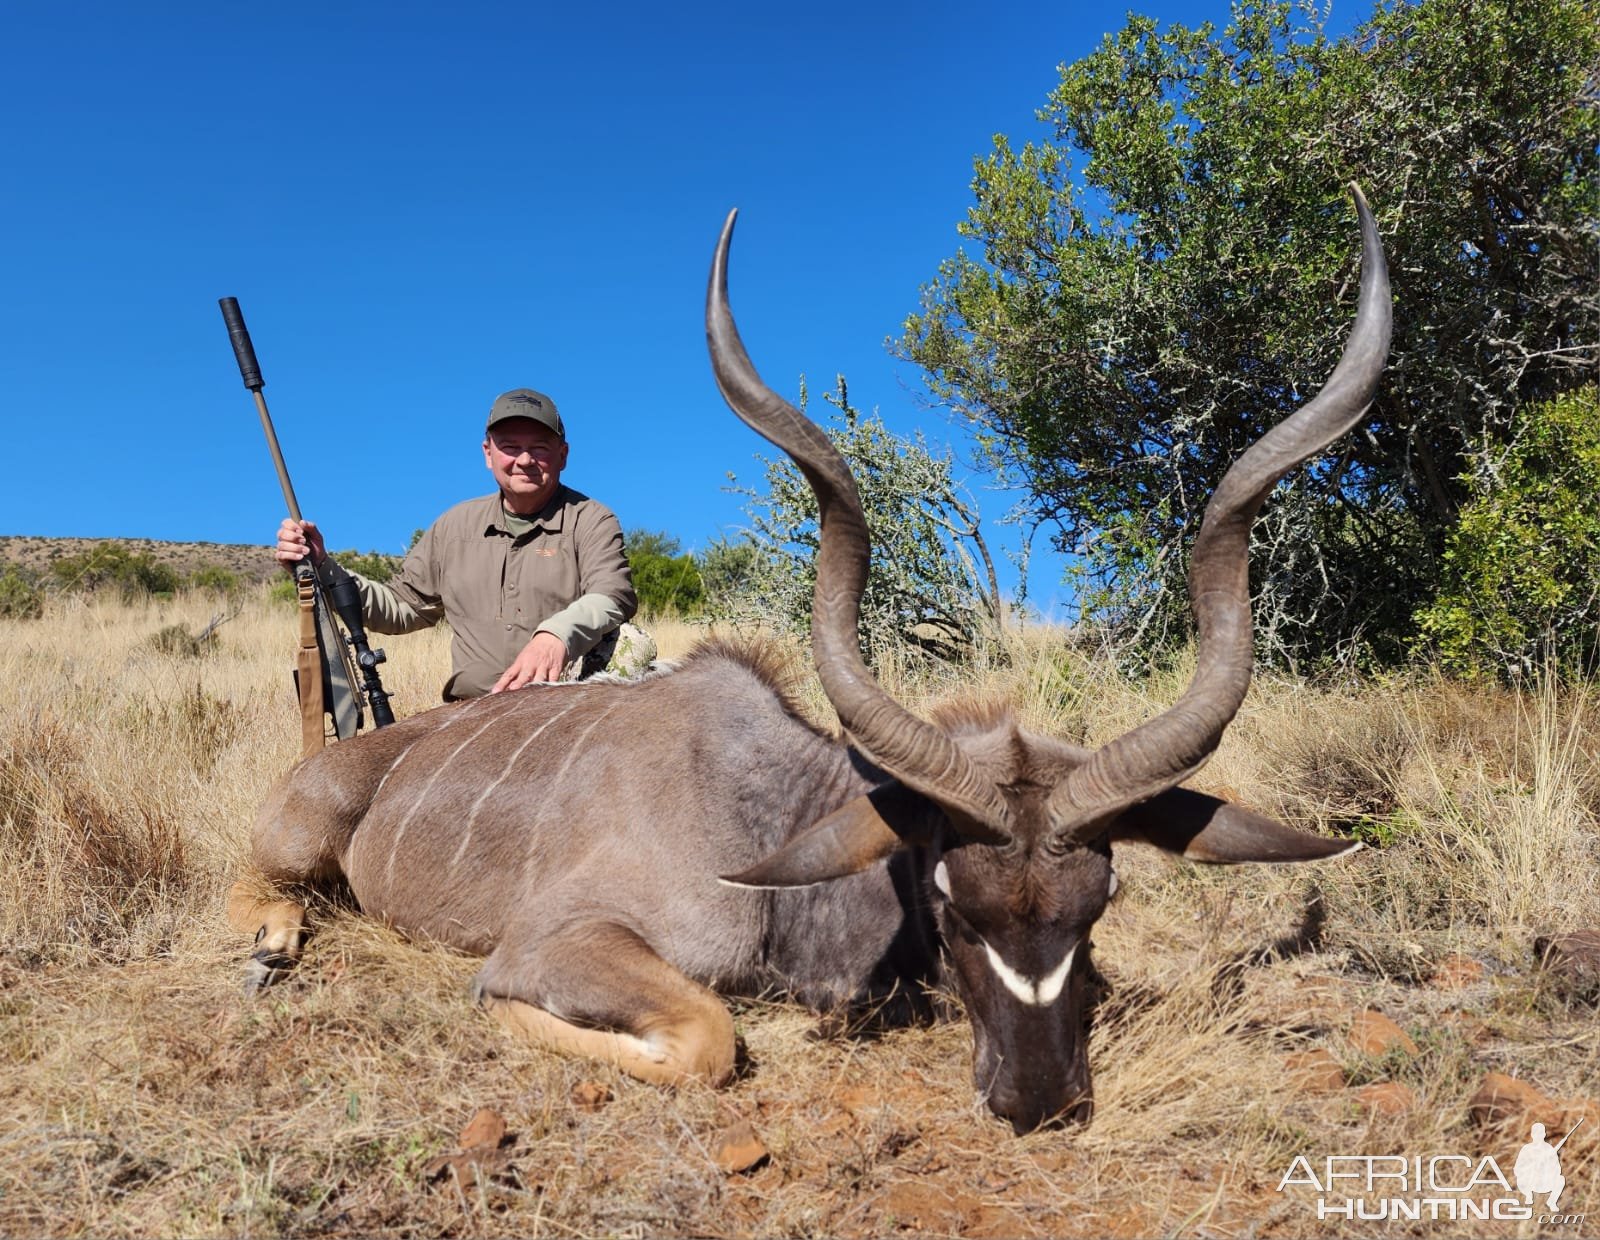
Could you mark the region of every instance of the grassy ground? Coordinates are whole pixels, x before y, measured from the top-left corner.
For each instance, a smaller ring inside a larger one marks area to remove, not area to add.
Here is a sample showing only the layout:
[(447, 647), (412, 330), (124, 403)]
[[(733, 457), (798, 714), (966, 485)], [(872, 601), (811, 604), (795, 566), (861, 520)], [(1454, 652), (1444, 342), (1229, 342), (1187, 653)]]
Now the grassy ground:
[[(665, 1091), (514, 1043), (466, 1001), (474, 960), (404, 939), (346, 910), (315, 909), (318, 931), (295, 978), (254, 1003), (238, 994), (246, 945), (225, 927), (222, 896), (245, 862), (248, 825), (266, 788), (294, 759), (297, 727), (287, 678), (293, 611), (250, 600), (201, 657), (155, 635), (172, 624), (197, 632), (219, 607), (202, 596), (146, 606), (55, 601), (42, 622), (0, 622), (0, 1231), (3, 1235), (873, 1235), (1351, 1235), (1351, 1223), (1316, 1220), (1314, 1192), (1277, 1186), (1296, 1156), (1492, 1154), (1507, 1173), (1526, 1130), (1484, 1130), (1467, 1108), (1487, 1070), (1518, 1076), (1547, 1094), (1553, 1139), (1600, 1093), (1600, 1023), (1534, 968), (1534, 936), (1600, 925), (1600, 734), (1590, 687), (1524, 695), (1463, 688), (1424, 677), (1326, 687), (1259, 682), (1217, 757), (1196, 782), (1313, 829), (1356, 831), (1374, 847), (1319, 868), (1202, 870), (1128, 847), (1117, 855), (1122, 889), (1095, 933), (1098, 961), (1113, 985), (1092, 1040), (1098, 1111), (1090, 1128), (1014, 1137), (974, 1099), (964, 1024), (898, 1031), (865, 1041), (819, 1040), (807, 1013), (777, 1002), (734, 1009), (753, 1068), (727, 1091)], [(1136, 687), (1042, 633), (989, 656), (959, 684), (891, 668), (885, 679), (914, 707), (972, 688), (1014, 701), (1033, 727), (1093, 743), (1135, 723), (1181, 691), (1186, 668)], [(1359, 1223), (1357, 1233), (1591, 1236), (1600, 1232), (1599, 1109), (1561, 1152), (1568, 1186), (1560, 1208), (1587, 1222)], [(432, 705), (449, 660), (445, 634), (389, 639), (386, 678), (402, 715)], [(507, 1121), (504, 1147), (465, 1176), (429, 1174), (481, 1106)], [(1355, 1012), (1384, 1011), (1414, 1039), (1416, 1051), (1359, 1051), (1348, 1038)], [(744, 1120), (771, 1155), (749, 1173), (727, 1174), (715, 1161), (721, 1135)], [(1363, 1088), (1391, 1080), (1412, 1091), (1396, 1114), (1375, 1110)], [(686, 626), (655, 626), (665, 656), (683, 652), (695, 635)], [(1334, 1063), (1320, 1085), (1296, 1056), (1319, 1049)]]

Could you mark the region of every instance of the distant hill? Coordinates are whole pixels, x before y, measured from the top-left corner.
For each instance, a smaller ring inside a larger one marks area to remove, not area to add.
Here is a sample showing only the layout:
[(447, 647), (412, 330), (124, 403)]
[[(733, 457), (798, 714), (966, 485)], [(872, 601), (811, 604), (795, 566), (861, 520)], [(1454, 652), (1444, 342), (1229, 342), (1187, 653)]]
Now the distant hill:
[(0, 565), (14, 563), (47, 575), (53, 562), (108, 544), (120, 544), (133, 553), (146, 553), (158, 562), (171, 566), (181, 577), (208, 566), (223, 568), (252, 583), (276, 580), (281, 573), (268, 545), (224, 544), (204, 542), (170, 542), (139, 538), (90, 539), (86, 538), (53, 538), (33, 536), (0, 536)]

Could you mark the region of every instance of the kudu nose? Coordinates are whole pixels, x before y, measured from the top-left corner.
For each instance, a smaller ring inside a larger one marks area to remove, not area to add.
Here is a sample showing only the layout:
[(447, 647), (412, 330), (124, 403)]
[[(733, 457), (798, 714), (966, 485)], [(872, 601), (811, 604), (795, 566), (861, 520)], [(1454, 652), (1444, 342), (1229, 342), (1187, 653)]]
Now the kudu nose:
[(1057, 1129), (1075, 1125), (1089, 1124), (1093, 1111), (1092, 1098), (1085, 1096), (1063, 1107), (1051, 1107), (1029, 1098), (1007, 1098), (991, 1094), (989, 1105), (996, 1114), (1009, 1122), (1015, 1135), (1020, 1136), (1043, 1129)]

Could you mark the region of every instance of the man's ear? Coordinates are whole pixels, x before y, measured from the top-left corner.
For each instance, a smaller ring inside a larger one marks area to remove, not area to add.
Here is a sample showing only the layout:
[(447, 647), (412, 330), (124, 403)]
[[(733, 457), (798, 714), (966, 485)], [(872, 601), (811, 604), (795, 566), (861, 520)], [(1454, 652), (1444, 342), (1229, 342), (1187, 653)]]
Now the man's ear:
[(1177, 786), (1121, 813), (1109, 829), (1112, 840), (1139, 840), (1198, 862), (1228, 864), (1247, 862), (1291, 863), (1325, 859), (1358, 850), (1361, 842), (1307, 834), (1222, 799)]
[(730, 885), (760, 888), (782, 888), (812, 885), (860, 872), (908, 843), (928, 839), (941, 813), (931, 801), (893, 780), (855, 798), (796, 837), (751, 868), (719, 880)]

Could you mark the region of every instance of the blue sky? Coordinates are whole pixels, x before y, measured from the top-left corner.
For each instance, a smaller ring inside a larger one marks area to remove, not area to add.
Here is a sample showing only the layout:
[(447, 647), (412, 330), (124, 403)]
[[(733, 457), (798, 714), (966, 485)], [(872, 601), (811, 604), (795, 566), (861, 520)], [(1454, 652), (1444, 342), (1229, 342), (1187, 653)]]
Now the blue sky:
[[(842, 370), (855, 403), (970, 460), (965, 430), (926, 402), (918, 371), (884, 350), (957, 240), (975, 158), (1003, 131), (1019, 142), (1044, 135), (1034, 115), (1067, 62), (1122, 24), (1123, 10), (1073, 3), (822, 3), (799, 6), (737, 5), (13, 4), (0, 17), (0, 253), (0, 533), (266, 543), (284, 509), (253, 406), (239, 379), (215, 303), (237, 295), (251, 329), (300, 503), (336, 546), (396, 551), (449, 504), (491, 489), (478, 446), (487, 408), (498, 391), (529, 384), (553, 395), (564, 412), (573, 449), (565, 480), (611, 505), (626, 526), (668, 531), (695, 549), (744, 522), (725, 474), (755, 481), (764, 444), (728, 413), (709, 376), (701, 321), (706, 270), (724, 213), (740, 208), (730, 295), (748, 347), (769, 384), (792, 397), (803, 373), (817, 397)], [(1138, 8), (1165, 20), (1226, 22), (1224, 2), (1168, 0)], [(1061, 615), (1060, 560), (1041, 558), (1029, 576), (1036, 606)], [(1014, 501), (966, 466), (961, 471), (987, 517), (999, 518)]]

